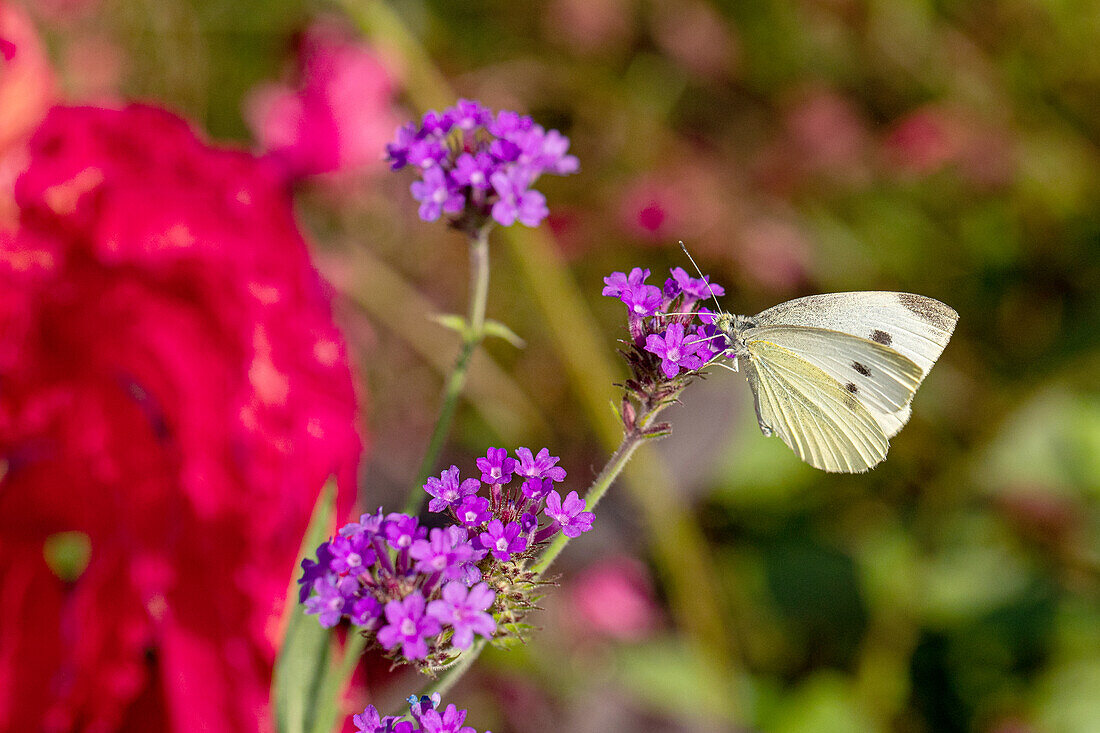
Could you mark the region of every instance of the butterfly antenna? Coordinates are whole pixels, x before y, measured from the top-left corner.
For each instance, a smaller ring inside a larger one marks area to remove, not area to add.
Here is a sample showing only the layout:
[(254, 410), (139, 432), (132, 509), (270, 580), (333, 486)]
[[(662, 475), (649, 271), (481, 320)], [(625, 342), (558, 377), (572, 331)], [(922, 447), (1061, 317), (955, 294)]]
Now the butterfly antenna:
[(691, 255), (683, 241), (681, 240), (679, 244), (683, 252), (688, 258), (699, 275), (706, 285), (713, 298), (719, 313), (724, 312), (710, 283), (706, 276), (704, 276), (694, 259)]

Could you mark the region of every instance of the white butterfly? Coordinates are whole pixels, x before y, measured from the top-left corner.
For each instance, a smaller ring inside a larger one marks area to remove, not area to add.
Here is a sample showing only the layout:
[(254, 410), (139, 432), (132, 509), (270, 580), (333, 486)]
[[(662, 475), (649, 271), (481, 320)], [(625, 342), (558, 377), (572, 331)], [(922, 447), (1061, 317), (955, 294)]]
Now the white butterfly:
[(727, 340), (727, 354), (732, 352), (745, 367), (746, 376), (754, 394), (759, 427), (765, 436), (778, 435), (804, 462), (824, 471), (854, 473), (868, 470), (886, 458), (889, 441), (909, 419), (914, 393), (947, 344), (958, 320), (958, 313), (943, 303), (925, 296), (896, 292), (850, 292), (808, 296), (785, 302), (750, 317), (720, 312), (713, 321)]

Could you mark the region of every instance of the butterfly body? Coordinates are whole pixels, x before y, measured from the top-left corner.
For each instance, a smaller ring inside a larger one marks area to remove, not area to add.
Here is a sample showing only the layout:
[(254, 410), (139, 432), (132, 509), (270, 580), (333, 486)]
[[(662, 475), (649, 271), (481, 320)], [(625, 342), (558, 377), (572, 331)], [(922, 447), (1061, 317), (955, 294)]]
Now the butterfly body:
[(719, 312), (713, 322), (726, 339), (726, 356), (733, 355), (743, 367), (754, 396), (759, 427), (766, 436), (777, 435), (803, 460), (821, 470), (854, 473), (868, 470), (885, 458), (890, 439), (908, 421), (913, 395), (950, 338), (958, 318), (956, 311), (936, 300), (915, 294), (890, 292), (851, 292), (808, 296), (783, 303), (751, 317)]

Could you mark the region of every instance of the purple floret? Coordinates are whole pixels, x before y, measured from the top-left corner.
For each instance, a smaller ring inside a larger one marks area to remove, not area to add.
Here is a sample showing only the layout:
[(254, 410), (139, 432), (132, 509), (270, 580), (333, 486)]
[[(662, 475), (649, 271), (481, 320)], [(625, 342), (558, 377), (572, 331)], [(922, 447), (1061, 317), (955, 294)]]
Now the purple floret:
[(455, 705), (449, 704), (442, 714), (434, 709), (425, 711), (419, 718), (422, 733), (478, 733), (475, 729), (469, 726), (464, 726), (463, 723), (467, 715), (467, 711), (457, 709)]
[(399, 127), (395, 134), (394, 141), (386, 145), (387, 160), (391, 163), (391, 170), (399, 170), (408, 164), (410, 147), (417, 141), (417, 127), (410, 122)]
[(661, 307), (663, 302), (663, 294), (660, 288), (644, 283), (650, 274), (649, 269), (633, 268), (628, 276), (616, 271), (604, 279), (605, 285), (602, 294), (606, 296), (617, 297), (627, 306), (632, 319), (645, 317), (654, 315)]
[(566, 476), (565, 469), (556, 465), (561, 458), (550, 455), (548, 448), (542, 448), (537, 455), (532, 455), (531, 450), (525, 447), (519, 447), (515, 452), (519, 460), (518, 464), (515, 470), (517, 474), (526, 478), (550, 479), (555, 482), (562, 482)]
[(540, 502), (549, 492), (553, 487), (553, 481), (548, 478), (543, 479), (537, 478), (530, 478), (525, 480), (522, 486), (522, 493), (529, 499), (536, 502)]
[(491, 133), (499, 138), (509, 138), (530, 130), (534, 125), (533, 120), (529, 117), (510, 110), (502, 110), (497, 113), (496, 119), (489, 124), (488, 128)]
[(492, 605), (495, 599), (495, 594), (486, 583), (480, 583), (468, 590), (462, 582), (451, 582), (444, 586), (441, 599), (429, 602), (426, 612), (442, 624), (451, 626), (454, 630), (452, 642), (455, 647), (466, 650), (472, 645), (474, 633), (490, 639), (496, 629), (496, 625), (491, 614), (486, 612)]
[(387, 516), (384, 531), (385, 537), (392, 548), (399, 551), (408, 549), (416, 539), (421, 539), (427, 535), (427, 529), (419, 526), (417, 518), (405, 514), (393, 513)]
[(323, 628), (332, 628), (341, 620), (345, 603), (345, 597), (337, 587), (326, 579), (320, 579), (314, 582), (315, 595), (308, 598), (305, 602), (305, 614), (318, 615), (318, 620)]
[(374, 548), (370, 543), (370, 535), (363, 533), (346, 536), (337, 536), (331, 541), (329, 549), (332, 555), (331, 568), (335, 573), (360, 573), (364, 567), (374, 563), (376, 555)]
[(619, 298), (625, 290), (642, 285), (651, 274), (649, 269), (644, 269), (635, 267), (628, 275), (621, 272), (614, 272), (610, 275), (604, 278), (605, 286), (601, 295)]
[(468, 132), (487, 125), (492, 121), (492, 112), (478, 102), (464, 99), (459, 99), (452, 111), (452, 115), (455, 127)]
[(537, 226), (548, 214), (545, 196), (537, 191), (529, 188), (529, 175), (520, 170), (514, 170), (508, 173), (502, 172), (493, 173), (490, 179), (494, 190), (499, 198), (493, 205), (491, 211), (493, 219), (503, 226), (511, 226), (517, 220), (529, 227)]
[(411, 660), (424, 658), (429, 653), (425, 639), (439, 633), (441, 629), (439, 622), (435, 619), (425, 615), (426, 602), (420, 591), (413, 590), (404, 600), (394, 600), (387, 603), (384, 610), (385, 616), (388, 623), (377, 632), (377, 639), (384, 648), (391, 650), (399, 646), (405, 657)]
[(662, 359), (661, 367), (666, 377), (671, 379), (678, 375), (681, 368), (689, 370), (700, 369), (703, 365), (704, 361), (698, 353), (700, 345), (698, 338), (693, 333), (685, 340), (685, 329), (682, 323), (677, 322), (669, 325), (667, 329), (663, 335), (651, 334), (646, 337), (645, 350), (655, 354)]
[(465, 567), (472, 559), (476, 551), (468, 540), (464, 529), (453, 526), (443, 529), (437, 528), (431, 529), (429, 540), (419, 540), (413, 543), (409, 555), (417, 561), (415, 570), (428, 575), (441, 574), (445, 580), (458, 580), (465, 577)]
[(467, 185), (480, 190), (487, 190), (491, 187), (490, 178), (494, 171), (494, 162), (488, 153), (481, 152), (474, 155), (465, 152), (457, 158), (455, 164), (455, 169), (452, 175), (453, 180), (459, 185)]
[(421, 130), (426, 134), (445, 136), (451, 130), (454, 125), (453, 112), (449, 109), (441, 113), (435, 110), (430, 110), (422, 116), (421, 125)]
[(380, 716), (378, 709), (369, 704), (362, 714), (354, 715), (352, 721), (360, 733), (414, 733), (415, 727), (413, 723), (408, 721), (401, 721), (397, 716)]
[(372, 596), (364, 596), (358, 598), (351, 603), (350, 611), (348, 614), (351, 623), (360, 627), (372, 627), (383, 613), (383, 606), (377, 599)]
[(363, 534), (374, 535), (381, 531), (385, 520), (381, 506), (375, 513), (371, 514), (364, 513), (360, 517), (359, 522), (352, 522), (344, 525), (339, 531), (339, 535), (347, 537), (357, 534)]
[(480, 534), (479, 539), (483, 548), (491, 552), (496, 559), (503, 562), (508, 560), (514, 554), (522, 553), (527, 547), (527, 538), (520, 536), (520, 525), (513, 521), (504, 526), (499, 519), (493, 519), (488, 524), (485, 532)]
[(692, 278), (682, 267), (674, 267), (671, 271), (674, 281), (681, 291), (691, 299), (696, 300), (710, 297), (712, 292), (716, 296), (721, 296), (725, 294), (724, 288), (717, 284), (709, 284), (709, 279), (705, 275), (703, 279)]
[(305, 557), (301, 562), (302, 574), (298, 581), (300, 585), (299, 594), (299, 602), (304, 603), (313, 589), (315, 581), (324, 577), (330, 572), (332, 557), (329, 547), (329, 542), (324, 542), (316, 550), (317, 561)]
[(547, 497), (545, 513), (561, 527), (562, 533), (569, 537), (576, 537), (591, 529), (594, 518), (594, 514), (585, 510), (585, 501), (580, 499), (576, 491), (571, 491), (563, 501), (558, 491), (551, 491)]
[(465, 205), (465, 198), (450, 179), (447, 173), (438, 167), (431, 167), (423, 172), (423, 180), (412, 183), (410, 189), (415, 200), (420, 201), (419, 216), (424, 221), (436, 221), (444, 212), (453, 214), (462, 212)]
[(510, 481), (517, 464), (516, 460), (507, 456), (507, 451), (502, 448), (496, 448), (490, 447), (487, 451), (486, 457), (476, 459), (477, 468), (482, 471), (481, 481), (487, 484), (505, 484)]
[(471, 528), (480, 526), (491, 519), (490, 503), (487, 498), (476, 496), (468, 496), (463, 499), (461, 504), (454, 510), (457, 518), (464, 526)]
[(458, 467), (453, 465), (448, 469), (442, 472), (439, 478), (429, 477), (424, 487), (425, 491), (433, 497), (429, 505), (429, 510), (433, 512), (441, 512), (462, 502), (466, 496), (475, 494), (480, 490), (481, 484), (477, 479), (470, 478), (460, 482), (460, 476)]

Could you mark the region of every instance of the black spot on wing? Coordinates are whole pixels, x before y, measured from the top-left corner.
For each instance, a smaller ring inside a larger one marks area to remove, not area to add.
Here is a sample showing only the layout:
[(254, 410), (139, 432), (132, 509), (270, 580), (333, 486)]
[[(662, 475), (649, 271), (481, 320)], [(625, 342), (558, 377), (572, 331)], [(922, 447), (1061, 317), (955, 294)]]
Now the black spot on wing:
[(874, 329), (870, 335), (870, 340), (874, 341), (885, 346), (890, 346), (892, 342), (892, 336), (888, 333), (882, 330)]
[(850, 382), (845, 385), (845, 387), (849, 393), (855, 394), (858, 393), (858, 387), (856, 384)]
[(864, 376), (870, 376), (871, 372), (869, 368), (859, 362), (853, 361), (852, 363), (852, 367), (855, 371)]

